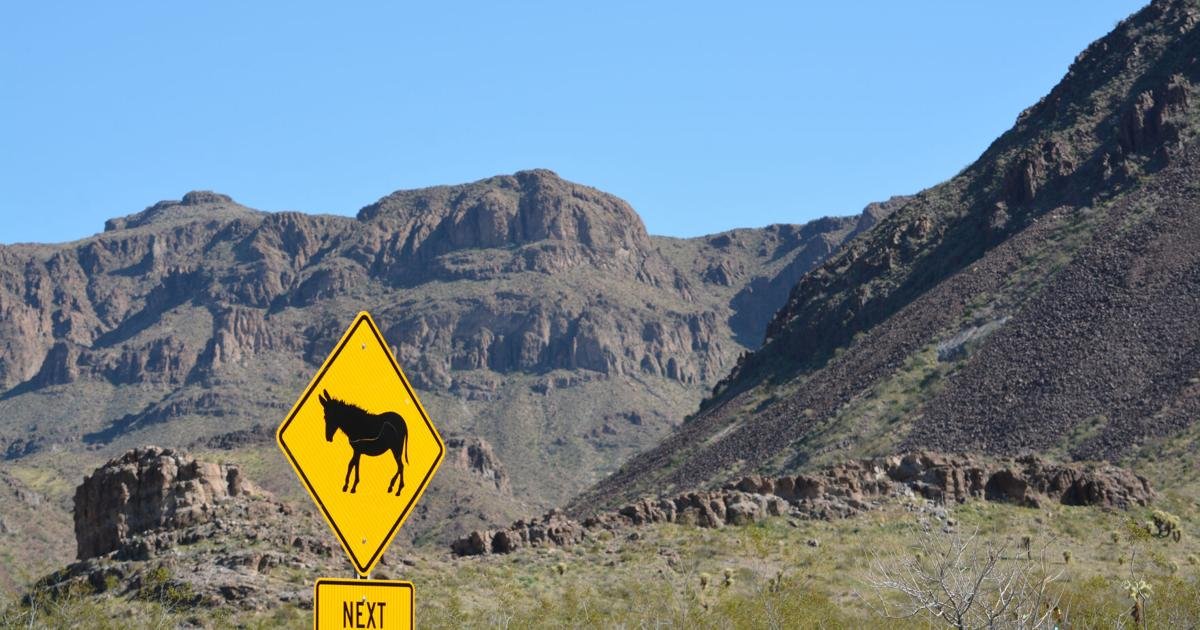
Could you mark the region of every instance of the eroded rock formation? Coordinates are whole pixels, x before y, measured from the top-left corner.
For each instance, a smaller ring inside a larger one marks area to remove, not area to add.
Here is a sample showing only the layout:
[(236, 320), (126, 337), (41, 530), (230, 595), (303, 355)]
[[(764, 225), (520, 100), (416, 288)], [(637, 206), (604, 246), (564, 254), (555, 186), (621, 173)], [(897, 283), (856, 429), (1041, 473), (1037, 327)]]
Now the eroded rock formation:
[(311, 585), (280, 579), (277, 569), (328, 574), (344, 567), (344, 560), (334, 556), (335, 547), (323, 524), (291, 509), (246, 479), (237, 467), (196, 460), (182, 452), (154, 447), (134, 449), (96, 469), (75, 491), (75, 529), (80, 559), (38, 581), (36, 588), (56, 595), (83, 585), (91, 592), (158, 600), (169, 599), (173, 604), (188, 606), (229, 606), (244, 610), (260, 610), (283, 603), (311, 606)]
[(479, 437), (451, 437), (446, 440), (447, 463), (463, 471), (478, 477), (501, 492), (506, 494), (511, 492), (509, 476), (489, 442)]
[(811, 473), (778, 477), (747, 476), (716, 490), (690, 492), (670, 498), (644, 498), (612, 511), (589, 515), (579, 521), (554, 510), (539, 519), (521, 520), (499, 530), (476, 530), (454, 542), (450, 549), (459, 556), (510, 552), (521, 547), (547, 545), (567, 546), (582, 541), (589, 532), (668, 522), (711, 528), (750, 524), (770, 516), (791, 515), (806, 518), (832, 519), (849, 517), (878, 507), (883, 500), (916, 495), (937, 503), (960, 503), (972, 500), (1006, 502), (1034, 508), (1051, 503), (1121, 509), (1148, 504), (1156, 497), (1146, 478), (1110, 464), (1053, 463), (1036, 456), (999, 460), (921, 452), (844, 463)]
[(224, 504), (239, 496), (260, 495), (264, 492), (245, 478), (238, 467), (198, 461), (180, 452), (150, 446), (130, 451), (109, 462), (89, 475), (76, 490), (74, 501), (74, 518), (78, 558), (84, 559), (120, 550), (137, 535), (162, 530), (179, 529), (216, 519)]

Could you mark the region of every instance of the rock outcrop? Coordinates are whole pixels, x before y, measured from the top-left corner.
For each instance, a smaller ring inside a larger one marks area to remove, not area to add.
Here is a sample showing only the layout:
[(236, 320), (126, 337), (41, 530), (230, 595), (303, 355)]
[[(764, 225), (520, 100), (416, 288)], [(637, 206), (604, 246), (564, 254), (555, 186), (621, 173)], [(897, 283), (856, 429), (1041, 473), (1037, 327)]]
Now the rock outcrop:
[(494, 553), (508, 553), (523, 547), (544, 545), (570, 546), (583, 540), (585, 529), (577, 521), (564, 517), (561, 512), (551, 511), (539, 519), (519, 520), (513, 523), (510, 527), (495, 531), (474, 531), (451, 545), (452, 551), (457, 555), (478, 555)]
[(505, 494), (511, 493), (511, 486), (508, 474), (493, 449), (490, 443), (478, 437), (451, 437), (446, 439), (446, 462), (462, 471), (475, 476)]
[(1010, 503), (1035, 508), (1051, 503), (1119, 509), (1148, 505), (1157, 496), (1145, 478), (1110, 464), (1056, 464), (1035, 456), (993, 461), (971, 456), (951, 456), (924, 452), (849, 462), (811, 473), (777, 477), (747, 476), (716, 490), (690, 492), (670, 498), (645, 498), (611, 511), (588, 515), (579, 521), (555, 510), (538, 519), (521, 520), (499, 530), (475, 530), (451, 544), (451, 551), (459, 556), (510, 552), (522, 547), (546, 545), (568, 546), (583, 541), (589, 532), (618, 529), (656, 523), (677, 523), (710, 528), (750, 524), (771, 516), (789, 515), (805, 518), (831, 519), (849, 517), (875, 508), (888, 499), (917, 496), (938, 504), (983, 500)]
[(323, 524), (279, 502), (245, 478), (237, 467), (200, 461), (180, 452), (152, 446), (127, 452), (95, 470), (76, 490), (75, 525), (80, 559), (40, 580), (34, 588), (56, 594), (84, 585), (91, 592), (168, 602), (176, 606), (228, 606), (244, 610), (261, 610), (285, 603), (311, 607), (312, 586), (283, 576), (283, 571), (328, 575), (344, 567)]
[(240, 429), (193, 441), (189, 447), (194, 448), (204, 448), (222, 450), (234, 450), (240, 448), (270, 443), (274, 441), (274, 431), (265, 424), (257, 424), (247, 429)]
[(74, 501), (74, 518), (78, 559), (84, 559), (102, 555), (123, 549), (137, 537), (161, 530), (175, 530), (217, 519), (225, 504), (236, 497), (263, 494), (262, 490), (244, 478), (238, 467), (198, 461), (180, 452), (151, 446), (125, 453), (92, 473), (76, 490)]
[(1118, 509), (1148, 505), (1156, 496), (1146, 478), (1112, 464), (1056, 463), (1031, 455), (1010, 459), (988, 460), (974, 456), (955, 456), (921, 452), (890, 457), (856, 461), (834, 466), (817, 473), (771, 478), (756, 476), (743, 477), (734, 487), (741, 490), (779, 496), (791, 502), (816, 508), (817, 513), (840, 502), (852, 507), (861, 506), (866, 501), (910, 492), (940, 503), (960, 503), (975, 499), (1004, 502), (1035, 508), (1051, 503), (1080, 506), (1089, 505)]

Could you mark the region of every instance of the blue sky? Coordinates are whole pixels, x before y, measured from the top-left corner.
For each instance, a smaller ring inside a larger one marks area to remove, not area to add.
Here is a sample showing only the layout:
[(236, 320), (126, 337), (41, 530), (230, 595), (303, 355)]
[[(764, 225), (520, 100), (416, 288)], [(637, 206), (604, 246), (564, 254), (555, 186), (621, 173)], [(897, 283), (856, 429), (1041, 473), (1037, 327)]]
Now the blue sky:
[(215, 189), (257, 209), (348, 214), (396, 189), (466, 181), (538, 166), (624, 197), (641, 213), (651, 233), (682, 236), (857, 212), (868, 202), (928, 187), (957, 173), (1059, 80), (1077, 53), (1142, 4), (1115, 0), (1051, 3), (1019, 0), (1006, 2), (750, 3), (518, 2), (505, 3), (37, 2), (4, 3), (0, 14), (0, 243), (72, 240), (100, 231), (104, 221), (196, 189)]

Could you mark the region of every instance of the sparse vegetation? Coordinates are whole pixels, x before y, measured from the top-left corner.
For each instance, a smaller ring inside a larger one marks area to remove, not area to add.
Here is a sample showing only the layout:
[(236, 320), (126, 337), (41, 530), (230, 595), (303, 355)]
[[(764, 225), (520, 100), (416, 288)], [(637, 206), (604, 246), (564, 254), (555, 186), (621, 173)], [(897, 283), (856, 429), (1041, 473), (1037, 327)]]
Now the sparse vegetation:
[[(495, 627), (682, 627), (710, 628), (877, 627), (882, 622), (863, 597), (878, 599), (870, 586), (873, 559), (907, 561), (928, 569), (946, 563), (949, 536), (932, 529), (932, 545), (922, 545), (918, 528), (924, 501), (903, 502), (848, 520), (825, 522), (775, 517), (753, 525), (715, 530), (670, 524), (638, 528), (639, 536), (599, 536), (571, 549), (531, 548), (509, 555), (450, 560), (438, 547), (404, 551), (409, 563), (390, 563), (381, 577), (413, 580), (417, 587), (418, 622), (424, 628)], [(1185, 559), (1200, 552), (1195, 536), (1182, 535), (1180, 543), (1153, 535), (1145, 526), (1153, 512), (1109, 513), (1097, 509), (1056, 506), (1041, 510), (978, 501), (951, 508), (959, 532), (974, 532), (974, 559), (989, 562), (988, 550), (996, 551), (993, 575), (1012, 575), (1015, 566), (1029, 585), (1058, 576), (1045, 584), (1044, 597), (1057, 601), (1065, 627), (1133, 627), (1133, 602), (1126, 583), (1145, 583), (1140, 614), (1144, 627), (1184, 627), (1200, 618), (1200, 572)], [(246, 627), (294, 627), (308, 624), (310, 611), (288, 605), (256, 613), (237, 612), (234, 604), (219, 607), (193, 606), (170, 594), (169, 587), (182, 577), (150, 567), (139, 595), (127, 596), (119, 590), (73, 595), (58, 602), (43, 592), (26, 604), (14, 599), (0, 606), (0, 628), (27, 628), (32, 617), (35, 627), (106, 627), (90, 619), (136, 620), (121, 627), (228, 626), (231, 613)], [(1160, 508), (1180, 515), (1182, 529), (1189, 534), (1194, 505), (1173, 502)], [(317, 571), (280, 571), (279, 580), (311, 584)], [(888, 620), (889, 629), (928, 628), (928, 619)], [(1063, 550), (1071, 550), (1070, 565), (1058, 561)], [(1109, 544), (1108, 533), (1119, 531), (1120, 544)], [(892, 608), (901, 601), (885, 595)]]

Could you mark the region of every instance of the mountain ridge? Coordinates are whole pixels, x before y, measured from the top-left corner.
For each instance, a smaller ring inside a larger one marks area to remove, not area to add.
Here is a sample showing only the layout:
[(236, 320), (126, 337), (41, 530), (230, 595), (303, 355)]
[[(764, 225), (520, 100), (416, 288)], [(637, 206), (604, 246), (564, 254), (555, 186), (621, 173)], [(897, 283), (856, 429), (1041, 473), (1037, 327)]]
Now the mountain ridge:
[[(151, 442), (174, 448), (206, 444), (223, 460), (244, 466), (284, 500), (303, 500), (291, 479), (270, 467), (272, 445), (248, 438), (255, 427), (276, 425), (356, 312), (369, 309), (441, 431), (464, 439), (463, 465), (438, 475), (431, 498), (414, 515), (403, 536), (441, 541), (562, 502), (676, 425), (750, 344), (756, 344), (792, 280), (876, 220), (873, 214), (825, 219), (803, 226), (779, 225), (687, 239), (649, 236), (628, 203), (539, 169), (452, 187), (397, 192), (365, 207), (362, 218), (253, 210), (220, 193), (197, 191), (106, 222), (106, 231), (68, 244), (0, 246), (0, 453), (6, 465), (40, 481), (56, 519), (69, 507), (64, 490), (100, 460)], [(569, 466), (577, 475), (547, 474)], [(508, 231), (482, 229), (504, 223)]]

